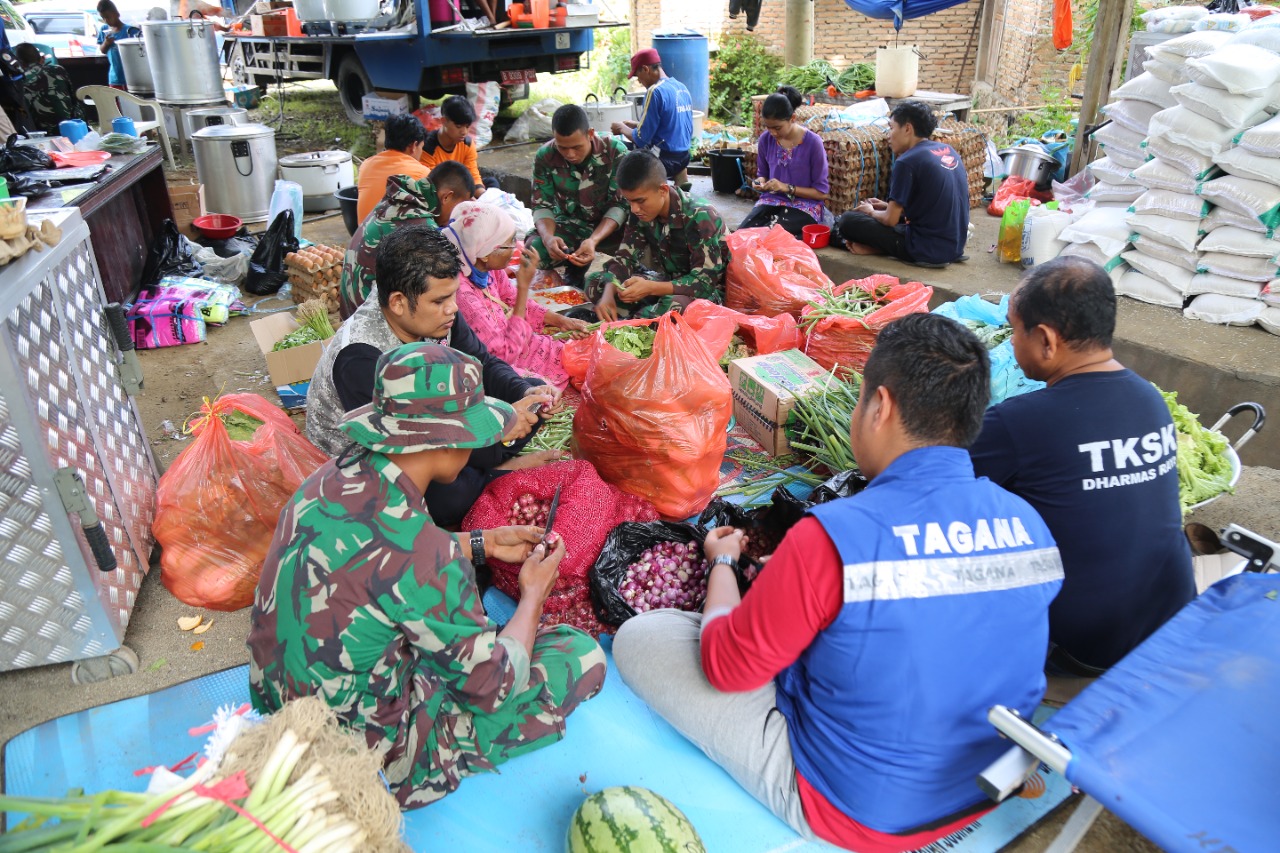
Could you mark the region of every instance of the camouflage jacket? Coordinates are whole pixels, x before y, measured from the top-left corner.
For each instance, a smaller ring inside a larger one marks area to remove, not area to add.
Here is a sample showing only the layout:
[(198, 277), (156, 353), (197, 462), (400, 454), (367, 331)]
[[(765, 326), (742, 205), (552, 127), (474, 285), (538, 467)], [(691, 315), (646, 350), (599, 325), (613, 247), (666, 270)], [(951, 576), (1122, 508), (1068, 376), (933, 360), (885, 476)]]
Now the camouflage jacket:
[(534, 222), (550, 217), (561, 222), (576, 222), (593, 229), (605, 218), (613, 219), (620, 226), (624, 225), (626, 216), (625, 208), (620, 200), (615, 175), (617, 163), (628, 150), (619, 138), (610, 136), (594, 138), (592, 152), (582, 163), (575, 165), (568, 162), (550, 141), (536, 153), (533, 169)]
[(53, 65), (40, 65), (27, 68), (23, 74), (24, 93), (28, 109), (35, 124), (42, 131), (57, 134), (60, 121), (85, 117), (82, 106), (75, 97), (70, 78), (64, 67)]
[(426, 177), (416, 181), (406, 176), (398, 175), (388, 178), (386, 195), (353, 236), (345, 254), (339, 292), (341, 317), (345, 320), (361, 305), (376, 286), (376, 258), (379, 244), (401, 224), (411, 222), (423, 222), (435, 227), (434, 213), (440, 208), (434, 187)]
[[(319, 694), (347, 725), (365, 733), (369, 747), (383, 751), (392, 790), (405, 802), (412, 794), (402, 789), (415, 748), (410, 717), (434, 719), (431, 744), (420, 744), (447, 768), (451, 757), (475, 753), (471, 714), (495, 714), (529, 682), (530, 662), (526, 649), (516, 641), (501, 637), (484, 612), (471, 563), (464, 559), (453, 536), (435, 526), (418, 488), (389, 456), (371, 452), (342, 466), (332, 459), (304, 482), (283, 512), (257, 587), (248, 640), (252, 704), (261, 712), (275, 711), (291, 698)], [(414, 796), (419, 802), (442, 796), (457, 784), (436, 786), (429, 777)]]
[(672, 196), (669, 214), (665, 221), (657, 219), (646, 224), (633, 215), (628, 216), (618, 254), (606, 265), (600, 280), (601, 287), (608, 283), (617, 283), (640, 273), (647, 249), (657, 272), (669, 277), (676, 296), (691, 296), (722, 303), (724, 294), (724, 278), (729, 258), (725, 224), (715, 208), (672, 187), (667, 187)]

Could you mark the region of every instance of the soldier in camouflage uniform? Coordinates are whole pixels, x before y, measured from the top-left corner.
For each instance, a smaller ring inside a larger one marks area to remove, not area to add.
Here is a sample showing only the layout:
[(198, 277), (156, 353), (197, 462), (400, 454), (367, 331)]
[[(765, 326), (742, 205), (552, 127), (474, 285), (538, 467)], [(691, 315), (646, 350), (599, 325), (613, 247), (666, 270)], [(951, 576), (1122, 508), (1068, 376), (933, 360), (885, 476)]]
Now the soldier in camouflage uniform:
[(568, 263), (571, 273), (591, 267), (599, 251), (608, 256), (615, 252), (626, 215), (619, 196), (615, 173), (617, 163), (628, 151), (619, 138), (597, 136), (583, 107), (564, 104), (552, 116), (553, 138), (536, 153), (533, 169), (534, 230), (527, 238), (528, 247), (537, 255), (540, 268), (549, 269)]
[(434, 217), (439, 205), (435, 187), (428, 178), (415, 180), (403, 175), (388, 177), (386, 195), (353, 236), (346, 251), (339, 290), (341, 318), (345, 320), (366, 300), (376, 284), (376, 261), (378, 248), (382, 240), (402, 224), (413, 222), (438, 227)]
[[(365, 734), (369, 747), (382, 751), (388, 783), (404, 809), (426, 805), (454, 791), (465, 776), (492, 769), (510, 758), (551, 744), (564, 736), (567, 715), (602, 688), (607, 663), (601, 648), (589, 635), (568, 626), (538, 627), (544, 601), (555, 582), (565, 546), (558, 540), (549, 554), (540, 527), (506, 527), (456, 537), (435, 526), (422, 497), (429, 481), (447, 481), (465, 465), (471, 448), (489, 445), (509, 429), (516, 416), (510, 405), (484, 395), (479, 361), (447, 347), (421, 343), (402, 346), (381, 356), (373, 404), (350, 412), (341, 426), (355, 445), (308, 478), (283, 512), (256, 593), (249, 636), (251, 697), (257, 711), (273, 712), (295, 697), (318, 695), (332, 706), (346, 725)], [(520, 563), (521, 600), (511, 621), (501, 630), (485, 616), (474, 572), (489, 558)]]
[(67, 71), (59, 65), (47, 65), (38, 48), (31, 44), (19, 44), (14, 52), (23, 67), (23, 90), (28, 112), (33, 122), (39, 130), (56, 135), (61, 121), (84, 118), (84, 110), (76, 97)]
[[(618, 165), (617, 178), (621, 194), (631, 207), (618, 253), (601, 271), (587, 276), (587, 293), (602, 320), (610, 321), (618, 319), (617, 299), (625, 303), (633, 317), (654, 317), (674, 308), (683, 308), (696, 297), (722, 303), (729, 256), (724, 222), (712, 206), (667, 185), (663, 164), (650, 152), (638, 151), (627, 154)], [(658, 270), (650, 271), (642, 265), (647, 252)]]

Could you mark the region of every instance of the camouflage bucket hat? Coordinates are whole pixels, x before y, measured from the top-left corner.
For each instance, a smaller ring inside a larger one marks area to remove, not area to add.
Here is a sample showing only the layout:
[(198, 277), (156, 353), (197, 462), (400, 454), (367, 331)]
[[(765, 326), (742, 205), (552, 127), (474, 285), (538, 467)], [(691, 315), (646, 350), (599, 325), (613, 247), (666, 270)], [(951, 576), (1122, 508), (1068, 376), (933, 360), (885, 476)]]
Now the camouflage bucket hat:
[(347, 413), (338, 427), (354, 442), (377, 453), (396, 454), (436, 449), (485, 447), (496, 443), (516, 421), (514, 409), (506, 403), (484, 395), (481, 364), (474, 358), (445, 346), (431, 343), (405, 344), (383, 354), (378, 361), (372, 403)]

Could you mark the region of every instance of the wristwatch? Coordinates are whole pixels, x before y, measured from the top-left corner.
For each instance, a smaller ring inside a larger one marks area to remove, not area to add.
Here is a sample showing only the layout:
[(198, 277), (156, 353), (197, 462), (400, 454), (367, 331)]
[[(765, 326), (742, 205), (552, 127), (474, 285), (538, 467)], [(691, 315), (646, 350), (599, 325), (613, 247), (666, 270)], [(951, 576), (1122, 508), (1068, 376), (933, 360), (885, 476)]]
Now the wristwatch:
[(719, 555), (711, 561), (711, 567), (713, 568), (718, 565), (725, 565), (732, 568), (738, 563), (738, 558), (728, 554)]
[(470, 532), (471, 561), (474, 567), (478, 568), (486, 566), (485, 545), (482, 529), (477, 529)]

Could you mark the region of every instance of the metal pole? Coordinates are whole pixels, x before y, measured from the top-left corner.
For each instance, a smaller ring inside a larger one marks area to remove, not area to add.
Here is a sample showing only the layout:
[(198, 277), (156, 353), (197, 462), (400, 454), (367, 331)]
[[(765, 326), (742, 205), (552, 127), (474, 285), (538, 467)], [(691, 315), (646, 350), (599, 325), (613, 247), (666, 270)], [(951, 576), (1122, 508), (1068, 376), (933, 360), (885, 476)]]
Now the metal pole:
[(798, 66), (807, 64), (813, 60), (814, 25), (814, 0), (786, 0), (785, 39), (784, 60), (789, 65)]

